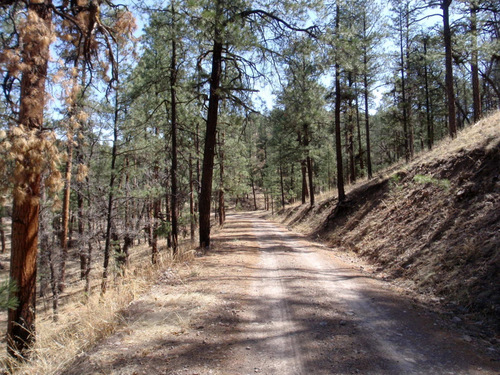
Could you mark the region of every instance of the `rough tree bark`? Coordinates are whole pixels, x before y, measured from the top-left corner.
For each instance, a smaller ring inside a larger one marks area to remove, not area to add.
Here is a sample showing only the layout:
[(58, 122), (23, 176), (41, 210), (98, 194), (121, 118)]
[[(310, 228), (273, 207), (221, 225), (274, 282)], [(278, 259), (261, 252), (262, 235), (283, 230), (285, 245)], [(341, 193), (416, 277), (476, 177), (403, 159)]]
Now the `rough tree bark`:
[(6, 247), (6, 241), (4, 228), (3, 219), (4, 208), (2, 207), (0, 207), (0, 237), (1, 249), (1, 253), (5, 253)]
[(409, 162), (411, 158), (410, 147), (409, 131), (408, 108), (406, 94), (405, 57), (404, 50), (404, 46), (403, 23), (402, 14), (399, 15), (400, 48), (401, 86), (402, 103), (403, 117), (403, 132), (404, 138), (405, 158), (406, 162)]
[(471, 64), (471, 73), (473, 92), (473, 112), (474, 122), (480, 121), (481, 115), (481, 102), (480, 91), (479, 76), (478, 61), (477, 38), (477, 18), (478, 6), (476, 1), (471, 1), (470, 7), (470, 11), (471, 23), (470, 27), (472, 39)]
[(443, 11), (443, 29), (445, 53), (445, 71), (446, 69), (445, 83), (447, 99), (448, 113), (448, 121), (449, 133), (452, 138), (456, 138), (457, 132), (456, 113), (455, 100), (453, 76), (452, 54), (451, 41), (451, 31), (449, 19), (449, 8), (453, 0), (442, 0), (441, 7)]
[[(367, 166), (368, 180), (373, 178), (371, 155), (370, 134), (369, 98), (368, 75), (367, 76), (368, 63), (367, 52), (365, 47), (364, 56), (364, 78), (363, 76), (364, 84), (364, 90), (365, 122), (366, 144), (366, 162)], [(364, 27), (366, 33), (366, 15), (364, 18)]]
[[(353, 97), (350, 93), (348, 103), (348, 117), (346, 129), (346, 133), (347, 150), (349, 166), (348, 171), (349, 172), (348, 181), (353, 184), (356, 180), (355, 156), (354, 143), (354, 136), (353, 101)], [(352, 91), (353, 85), (352, 72), (348, 72), (348, 80), (349, 90)]]
[[(83, 238), (84, 234), (84, 200), (82, 190), (84, 185), (80, 182), (77, 182), (77, 215), (78, 243), (80, 262), (80, 277), (82, 281), (84, 279), (87, 265), (86, 259), (86, 255)], [(81, 158), (81, 151), (79, 151), (77, 156), (77, 160), (83, 161)]]
[[(212, 68), (210, 82), (210, 92), (208, 114), (206, 124), (204, 152), (201, 183), (201, 189), (199, 197), (199, 243), (201, 248), (210, 248), (210, 210), (212, 190), (213, 173), (218, 113), (220, 93), (219, 94), (222, 66), (222, 56), (223, 44), (221, 41), (221, 29), (219, 24), (216, 27), (213, 47)], [(217, 4), (217, 13), (216, 17), (219, 18), (222, 11), (219, 1)]]
[[(73, 159), (74, 142), (73, 139), (73, 131), (68, 128), (67, 136), (68, 137), (67, 144), (67, 158), (65, 168), (65, 182), (63, 198), (62, 218), (62, 222), (60, 236), (61, 255), (60, 264), (60, 268), (58, 286), (59, 291), (61, 292), (65, 289), (66, 262), (68, 255), (68, 234), (70, 210), (69, 208), (70, 204), (71, 182)], [(70, 117), (69, 122), (73, 121)], [(69, 128), (73, 125), (68, 124)]]
[(284, 187), (283, 172), (281, 164), (279, 166), (280, 183), (281, 197), (281, 201), (282, 209), (286, 208), (285, 207), (285, 194)]
[(178, 226), (177, 179), (178, 160), (177, 157), (177, 100), (176, 96), (177, 74), (177, 55), (175, 34), (174, 30), (175, 24), (175, 10), (174, 1), (171, 2), (172, 22), (172, 38), (171, 45), (172, 49), (170, 73), (171, 108), (171, 136), (172, 148), (171, 179), (171, 228), (172, 250), (174, 256), (178, 251)]
[[(339, 56), (336, 56), (335, 67), (335, 130), (336, 150), (337, 172), (337, 181), (338, 197), (339, 203), (345, 201), (344, 180), (343, 173), (342, 156), (341, 133), (340, 119), (341, 101), (340, 72)], [(335, 27), (336, 35), (339, 35), (340, 23), (340, 8), (337, 2), (336, 9), (336, 16)]]
[(255, 183), (253, 176), (251, 176), (251, 183), (252, 191), (254, 206), (254, 210), (257, 211), (258, 209), (256, 194)]
[(306, 162), (308, 178), (309, 188), (310, 207), (314, 206), (315, 201), (314, 192), (313, 178), (312, 159), (310, 155), (309, 146), (310, 142), (309, 131), (309, 124), (305, 123), (303, 126), (304, 130), (304, 145), (306, 149)]
[[(359, 162), (361, 174), (361, 176), (364, 170), (364, 165), (363, 154), (364, 154), (362, 141), (361, 130), (361, 122), (360, 117), (359, 102), (358, 95), (356, 95), (355, 103), (356, 113), (356, 124), (357, 132), (358, 150), (358, 154), (357, 158), (359, 158)], [(356, 84), (356, 93), (358, 89)]]
[(113, 123), (113, 139), (111, 159), (111, 173), (109, 187), (106, 224), (106, 232), (104, 253), (103, 270), (101, 286), (101, 295), (105, 294), (107, 288), (108, 274), (108, 270), (111, 248), (111, 241), (113, 213), (114, 189), (116, 177), (116, 164), (117, 154), (118, 132), (119, 110), (118, 90), (115, 94), (114, 112)]
[(195, 212), (194, 193), (193, 168), (192, 155), (190, 152), (189, 157), (189, 181), (190, 213), (190, 238), (192, 243), (194, 243), (195, 239), (195, 226), (196, 228)]
[(307, 196), (309, 195), (307, 183), (307, 164), (306, 160), (302, 160), (301, 163), (302, 186), (301, 200), (302, 204), (306, 204)]
[[(17, 308), (8, 310), (7, 345), (9, 355), (18, 358), (25, 358), (35, 339), (36, 282), (37, 260), (40, 183), (41, 179), (39, 163), (31, 158), (24, 158), (23, 163), (25, 179), (19, 182), (17, 189), (22, 189), (24, 194), (14, 194), (12, 213), (12, 232), (10, 274), (11, 280), (17, 284), (17, 290), (10, 295), (18, 300)], [(40, 138), (43, 125), (43, 113), (45, 102), (45, 85), (47, 74), (52, 23), (52, 10), (45, 2), (29, 2), (27, 22), (25, 27), (22, 48), (22, 61), (28, 67), (23, 73), (21, 81), (21, 88), (19, 122), (26, 130), (39, 132), (35, 135)]]

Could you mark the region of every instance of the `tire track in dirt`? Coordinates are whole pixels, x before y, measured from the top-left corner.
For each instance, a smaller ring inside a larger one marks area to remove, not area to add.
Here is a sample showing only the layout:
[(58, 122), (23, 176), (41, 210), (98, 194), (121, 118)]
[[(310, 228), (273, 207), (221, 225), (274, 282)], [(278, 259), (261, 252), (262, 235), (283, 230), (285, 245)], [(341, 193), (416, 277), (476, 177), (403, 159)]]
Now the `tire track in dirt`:
[(361, 323), (363, 330), (369, 332), (370, 339), (379, 352), (381, 357), (386, 358), (386, 367), (384, 373), (389, 371), (395, 374), (409, 374), (424, 370), (415, 368), (416, 351), (409, 342), (404, 342), (406, 348), (396, 345), (386, 337), (399, 334), (391, 331), (391, 324), (372, 304), (364, 300), (358, 289), (358, 285), (351, 279), (345, 278), (340, 285), (337, 280), (330, 277), (322, 277), (333, 267), (330, 261), (323, 258), (316, 252), (310, 251), (299, 242), (290, 238), (281, 230), (269, 222), (260, 223), (268, 228), (281, 238), (281, 244), (295, 250), (296, 257), (300, 258), (299, 263), (311, 272), (316, 273), (315, 288), (320, 287), (324, 294), (335, 294), (337, 304), (345, 302), (343, 306), (348, 316), (362, 315), (363, 319)]
[[(262, 371), (269, 374), (332, 373), (401, 374), (499, 374), (494, 362), (479, 357), (475, 350), (449, 332), (441, 331), (425, 311), (420, 310), (392, 292), (380, 281), (371, 279), (331, 256), (324, 247), (309, 242), (267, 221), (252, 217), (252, 230), (261, 252), (257, 273), (259, 280), (254, 283), (252, 300), (267, 301), (257, 306), (250, 306), (250, 310), (258, 310), (260, 314), (255, 314), (253, 329), (258, 324), (259, 316), (272, 317), (272, 324), (267, 324), (266, 336), (256, 335), (255, 339), (267, 343), (259, 346), (266, 358), (263, 369), (256, 367), (255, 372)], [(322, 316), (325, 304), (341, 319), (334, 322), (327, 316)], [(339, 340), (329, 340), (346, 327), (350, 327), (350, 332)], [(354, 354), (347, 358), (343, 346), (347, 346)], [(318, 358), (317, 353), (326, 349), (327, 358)], [(316, 331), (329, 331), (328, 335), (317, 335)], [(316, 310), (316, 314), (310, 314), (310, 310)], [(331, 358), (337, 354), (340, 358)], [(253, 317), (246, 317), (251, 322)]]
[[(258, 266), (258, 276), (253, 284), (251, 292), (253, 301), (266, 300), (266, 304), (258, 303), (250, 309), (252, 315), (247, 318), (251, 323), (250, 332), (257, 333), (254, 338), (258, 343), (259, 359), (262, 367), (266, 368), (266, 372), (281, 374), (300, 375), (304, 373), (300, 350), (297, 343), (295, 334), (298, 330), (291, 317), (290, 309), (286, 297), (286, 291), (282, 281), (283, 277), (277, 254), (272, 250), (275, 245), (272, 241), (268, 241), (262, 236), (258, 227), (253, 226), (253, 231), (260, 249), (260, 260)], [(254, 371), (261, 372), (261, 367), (255, 367)]]
[(417, 374), (500, 375), (500, 363), (464, 340), (458, 332), (442, 328), (439, 317), (412, 302), (410, 298), (397, 294), (388, 284), (356, 269), (353, 265), (338, 257), (333, 250), (311, 242), (306, 239), (262, 218), (262, 212), (228, 214), (225, 226), (214, 238), (214, 249), (203, 257), (180, 268), (178, 278), (173, 270), (168, 271), (150, 291), (134, 302), (124, 314), (126, 325), (91, 350), (81, 355), (72, 366), (59, 373), (69, 375), (100, 374), (125, 375), (151, 374), (180, 375), (303, 375), (357, 374), (384, 375)]

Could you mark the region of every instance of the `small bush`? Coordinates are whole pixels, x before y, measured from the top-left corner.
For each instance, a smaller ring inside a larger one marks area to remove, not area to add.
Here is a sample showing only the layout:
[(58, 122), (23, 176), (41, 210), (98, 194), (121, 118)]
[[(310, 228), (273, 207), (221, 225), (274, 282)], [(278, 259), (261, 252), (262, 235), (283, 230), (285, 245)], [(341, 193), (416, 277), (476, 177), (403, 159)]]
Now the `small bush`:
[(12, 297), (12, 293), (16, 292), (17, 288), (14, 282), (7, 281), (0, 283), (0, 310), (4, 310), (16, 308), (18, 304), (17, 298)]
[(450, 186), (450, 181), (447, 179), (437, 179), (427, 175), (416, 174), (413, 179), (416, 183), (424, 184), (428, 184), (429, 183), (440, 188), (445, 190), (449, 190)]

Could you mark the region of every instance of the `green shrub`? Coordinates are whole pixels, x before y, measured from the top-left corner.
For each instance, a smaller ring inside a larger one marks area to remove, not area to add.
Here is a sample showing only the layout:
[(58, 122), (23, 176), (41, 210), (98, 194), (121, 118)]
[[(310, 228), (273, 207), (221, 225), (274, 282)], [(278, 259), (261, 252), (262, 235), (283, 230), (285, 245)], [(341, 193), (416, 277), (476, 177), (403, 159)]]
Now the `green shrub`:
[(423, 184), (427, 184), (429, 183), (445, 190), (449, 190), (450, 186), (450, 181), (447, 179), (437, 179), (431, 176), (427, 175), (424, 175), (418, 174), (414, 176), (413, 180), (417, 183)]

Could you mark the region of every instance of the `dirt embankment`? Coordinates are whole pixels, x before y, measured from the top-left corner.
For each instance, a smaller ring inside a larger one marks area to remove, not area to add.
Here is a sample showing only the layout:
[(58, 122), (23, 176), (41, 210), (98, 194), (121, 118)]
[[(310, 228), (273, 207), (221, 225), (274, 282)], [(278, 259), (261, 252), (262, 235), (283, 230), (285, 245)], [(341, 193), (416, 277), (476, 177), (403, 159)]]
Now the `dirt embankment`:
[(431, 152), (419, 156), (410, 164), (399, 170), (385, 171), (385, 175), (355, 187), (348, 193), (346, 202), (339, 205), (335, 197), (318, 203), (315, 207), (301, 206), (289, 209), (285, 213), (285, 222), (292, 227), (300, 225), (308, 229), (310, 236), (324, 240), (331, 246), (353, 251), (371, 261), (376, 267), (376, 272), (422, 294), (433, 296), (448, 310), (465, 315), (473, 314), (477, 324), (483, 331), (487, 322), (478, 320), (477, 313), (488, 319), (489, 335), (494, 336), (500, 332), (500, 235), (500, 112), (461, 133), (455, 141), (446, 141)]

